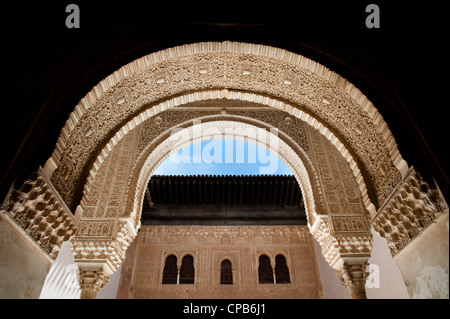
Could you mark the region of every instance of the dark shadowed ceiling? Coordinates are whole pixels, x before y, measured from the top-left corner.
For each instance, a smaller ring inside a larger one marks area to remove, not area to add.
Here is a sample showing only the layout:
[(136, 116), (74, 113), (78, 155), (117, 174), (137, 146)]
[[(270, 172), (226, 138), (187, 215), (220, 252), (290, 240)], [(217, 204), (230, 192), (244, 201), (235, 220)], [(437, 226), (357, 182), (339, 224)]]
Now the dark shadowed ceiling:
[[(155, 6), (153, 1), (144, 2), (130, 1), (113, 2), (99, 1), (57, 1), (41, 3), (19, 3), (2, 7), (2, 60), (1, 140), (2, 144), (1, 176), (1, 198), (5, 196), (12, 183), (20, 184), (50, 156), (63, 125), (76, 104), (93, 86), (126, 63), (155, 51), (182, 44), (203, 41), (239, 41), (271, 45), (292, 51), (321, 63), (349, 80), (373, 102), (385, 119), (395, 136), (403, 157), (429, 179), (434, 176), (447, 197), (448, 190), (448, 162), (445, 157), (448, 147), (447, 135), (448, 83), (447, 77), (448, 69), (447, 33), (445, 10), (431, 2), (424, 4), (396, 1), (368, 1), (258, 2), (253, 6), (243, 2), (207, 2), (203, 5), (192, 2), (159, 4)], [(365, 27), (366, 6), (373, 2), (380, 6), (380, 29), (369, 29)], [(79, 4), (80, 11), (80, 29), (69, 29), (65, 27), (66, 6), (71, 3)]]

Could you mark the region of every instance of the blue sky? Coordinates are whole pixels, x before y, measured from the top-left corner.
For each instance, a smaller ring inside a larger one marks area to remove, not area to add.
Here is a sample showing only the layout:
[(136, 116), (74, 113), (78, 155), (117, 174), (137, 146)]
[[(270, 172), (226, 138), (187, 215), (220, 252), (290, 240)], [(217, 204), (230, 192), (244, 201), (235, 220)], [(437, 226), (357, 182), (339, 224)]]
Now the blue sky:
[(192, 144), (180, 150), (167, 159), (158, 167), (154, 173), (156, 175), (292, 175), (292, 173), (286, 165), (276, 156), (254, 144), (230, 139), (217, 139), (204, 141)]

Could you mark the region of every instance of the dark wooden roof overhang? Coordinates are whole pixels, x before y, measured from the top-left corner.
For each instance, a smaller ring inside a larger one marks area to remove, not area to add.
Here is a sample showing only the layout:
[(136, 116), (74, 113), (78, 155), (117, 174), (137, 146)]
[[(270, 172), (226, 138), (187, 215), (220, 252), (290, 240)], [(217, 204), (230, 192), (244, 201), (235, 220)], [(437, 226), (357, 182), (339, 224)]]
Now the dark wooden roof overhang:
[(143, 225), (159, 225), (163, 224), (172, 225), (306, 225), (306, 214), (303, 204), (301, 190), (294, 176), (231, 176), (153, 176), (149, 182), (144, 201), (141, 220)]

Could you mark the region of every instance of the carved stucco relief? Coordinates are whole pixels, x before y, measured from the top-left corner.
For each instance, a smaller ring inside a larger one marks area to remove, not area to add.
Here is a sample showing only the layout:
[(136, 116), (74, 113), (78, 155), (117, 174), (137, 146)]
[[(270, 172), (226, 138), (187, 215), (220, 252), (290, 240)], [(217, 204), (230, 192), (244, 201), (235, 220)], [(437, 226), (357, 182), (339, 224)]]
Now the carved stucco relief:
[[(153, 55), (123, 68), (100, 84), (80, 102), (64, 128), (54, 153), (49, 161), (52, 180), (65, 200), (72, 206), (77, 184), (84, 183), (80, 178), (90, 170), (83, 194), (88, 194), (104, 159), (110, 169), (119, 161), (120, 153), (115, 154), (116, 146), (148, 118), (152, 120), (150, 135), (154, 134), (152, 129), (164, 123), (162, 112), (181, 103), (157, 104), (160, 100), (192, 92), (188, 97), (194, 97), (194, 102), (202, 94), (201, 90), (210, 89), (227, 90), (214, 93), (228, 98), (228, 90), (234, 90), (234, 99), (239, 101), (239, 91), (255, 92), (262, 95), (252, 95), (252, 100), (264, 95), (273, 96), (292, 104), (287, 106), (289, 116), (285, 116), (275, 127), (292, 124), (291, 116), (307, 118), (308, 125), (322, 127), (320, 133), (337, 142), (326, 151), (337, 148), (351, 166), (363, 195), (368, 198), (358, 168), (349, 158), (346, 147), (350, 147), (362, 169), (366, 171), (375, 190), (378, 204), (383, 202), (400, 178), (403, 163), (392, 136), (378, 112), (364, 96), (350, 84), (329, 70), (302, 57), (288, 54), (288, 62), (284, 57), (231, 50), (224, 52), (208, 46), (205, 52), (166, 56), (167, 51), (160, 56)], [(329, 219), (318, 218), (332, 230), (315, 238), (319, 239), (326, 235), (321, 242), (322, 248), (330, 257), (325, 259), (334, 263), (344, 254), (363, 253), (370, 256), (371, 238), (363, 219), (350, 221), (341, 216), (333, 220), (333, 213), (351, 213), (359, 203), (350, 203), (355, 198), (346, 188), (346, 181), (338, 186), (346, 192), (345, 201), (336, 198), (334, 212), (328, 207)], [(127, 186), (116, 185), (116, 195), (133, 187), (136, 195), (126, 194), (133, 204), (127, 224), (135, 231), (138, 221), (142, 189), (150, 177), (151, 172), (164, 158), (152, 152), (141, 165), (141, 170), (133, 170)], [(99, 233), (100, 237), (93, 235), (92, 239), (104, 237), (100, 251), (117, 251), (117, 254), (101, 254), (93, 259), (106, 259), (112, 270), (123, 261), (123, 254), (130, 240), (119, 245), (112, 229), (119, 227), (116, 220), (109, 228), (102, 220), (105, 214), (101, 199), (97, 204), (96, 210), (85, 211), (103, 225), (83, 225), (82, 229), (110, 232), (111, 236)], [(317, 159), (331, 170), (316, 189), (316, 194), (323, 186), (328, 200), (332, 195), (330, 181), (344, 181), (343, 176), (332, 173), (344, 163), (326, 158), (316, 152)], [(285, 150), (292, 168), (303, 167), (302, 176), (295, 172), (304, 193), (313, 194), (313, 187), (297, 151)], [(74, 251), (78, 251), (76, 259), (79, 264), (84, 259), (92, 259), (92, 254), (83, 255), (84, 250), (89, 250), (89, 243), (80, 236), (74, 241)], [(145, 139), (137, 134), (134, 139), (137, 150), (145, 149)], [(309, 145), (297, 135), (300, 130), (289, 136), (309, 151)], [(105, 172), (103, 184), (113, 188), (113, 183)], [(167, 145), (157, 151), (168, 156), (171, 147)], [(310, 195), (311, 201), (308, 205), (315, 214), (314, 197)], [(310, 214), (309, 219), (312, 226), (317, 224), (314, 214)], [(113, 138), (108, 143), (106, 137), (115, 132)], [(87, 195), (84, 204), (93, 202)], [(130, 169), (119, 166), (125, 173)], [(97, 155), (92, 168), (86, 163), (92, 163)], [(364, 208), (358, 212), (365, 216)], [(355, 233), (361, 233), (359, 237), (351, 236)], [(110, 193), (102, 191), (100, 196)], [(277, 55), (285, 51), (277, 50)], [(293, 57), (299, 58), (293, 63)]]
[[(221, 114), (217, 115), (218, 111), (202, 110), (193, 111), (186, 107), (186, 110), (170, 110), (159, 114), (155, 126), (155, 117), (149, 119), (137, 128), (129, 145), (134, 145), (138, 152), (129, 156), (130, 160), (124, 160), (128, 168), (120, 168), (131, 173), (126, 183), (122, 183), (122, 188), (115, 191), (120, 196), (127, 199), (130, 204), (123, 212), (123, 217), (130, 217), (130, 222), (134, 222), (136, 227), (139, 227), (139, 214), (142, 202), (141, 196), (135, 197), (140, 194), (153, 170), (169, 155), (183, 146), (190, 144), (192, 140), (176, 145), (169, 142), (166, 135), (164, 150), (158, 149), (163, 143), (157, 146), (152, 146), (153, 142), (157, 144), (162, 142), (161, 135), (180, 123), (185, 125), (191, 120), (197, 118), (205, 119), (212, 116), (216, 121), (211, 123), (215, 127), (220, 127), (220, 123), (224, 123), (222, 119), (232, 116), (248, 117), (253, 121), (259, 119), (261, 123), (283, 127), (280, 133), (292, 137), (293, 141), (301, 145), (310, 155), (314, 155), (312, 165), (319, 173), (320, 177), (315, 176), (312, 180), (330, 184), (333, 191), (325, 190), (325, 198), (319, 202), (328, 202), (335, 205), (336, 209), (323, 210), (319, 208), (320, 213), (331, 214), (333, 223), (329, 226), (338, 237), (330, 237), (333, 233), (327, 232), (326, 238), (316, 237), (323, 246), (326, 255), (333, 255), (327, 260), (334, 261), (343, 253), (350, 254), (362, 252), (357, 249), (347, 247), (365, 247), (364, 253), (370, 255), (371, 236), (368, 232), (368, 218), (357, 189), (357, 185), (354, 179), (350, 168), (339, 152), (321, 134), (306, 126), (300, 120), (286, 121), (286, 113), (281, 111), (267, 110), (262, 109), (249, 111), (228, 109), (227, 115)], [(82, 220), (87, 224), (92, 223), (105, 222), (104, 215), (97, 215), (98, 220), (93, 220), (91, 214), (97, 209), (88, 205), (94, 205), (93, 194), (109, 193), (114, 184), (110, 182), (99, 182), (100, 187), (104, 187), (100, 193), (96, 188), (97, 183), (95, 181), (81, 202), (88, 204), (84, 208)], [(121, 152), (124, 138), (105, 160), (97, 175), (99, 181), (103, 181), (105, 172), (112, 167), (110, 161), (118, 161), (118, 156)], [(309, 224), (313, 225), (315, 221), (316, 206), (308, 216)], [(324, 150), (323, 154), (317, 151), (314, 144), (319, 142)], [(299, 162), (296, 166), (301, 164), (298, 151), (290, 155), (291, 161), (295, 156)], [(343, 246), (333, 248), (327, 244), (330, 238), (338, 245)], [(314, 186), (317, 198), (321, 198), (320, 187)], [(320, 165), (326, 166), (330, 172), (323, 172), (318, 169)], [(136, 182), (139, 176), (145, 176), (140, 184), (136, 189)], [(340, 169), (339, 175), (332, 175), (330, 167), (335, 170)], [(100, 240), (96, 234), (92, 233), (91, 240)], [(79, 234), (75, 240), (89, 239)], [(342, 194), (337, 197), (333, 190), (339, 190)], [(92, 230), (98, 230), (97, 226), (91, 225)], [(241, 125), (245, 125), (245, 121), (240, 119)], [(304, 182), (305, 178), (300, 178), (300, 183)], [(143, 169), (145, 174), (137, 173)], [(325, 164), (321, 163), (318, 159), (324, 160)], [(98, 207), (102, 201), (98, 198)], [(130, 210), (136, 214), (130, 216)], [(108, 174), (115, 174), (114, 169)], [(225, 127), (231, 127), (229, 122)], [(307, 194), (312, 194), (312, 188)], [(359, 238), (353, 238), (356, 233)], [(336, 253), (331, 252), (337, 248)], [(85, 211), (89, 212), (86, 217)]]
[(267, 47), (225, 42), (212, 44), (201, 44), (180, 47), (153, 54), (136, 61), (124, 67), (103, 81), (81, 101), (72, 114), (63, 130), (51, 160), (54, 171), (52, 181), (68, 204), (72, 204), (75, 188), (95, 152), (104, 145), (107, 134), (116, 131), (124, 124), (123, 120), (147, 108), (151, 108), (153, 104), (162, 99), (179, 94), (211, 88), (225, 88), (263, 93), (288, 101), (310, 113), (338, 133), (343, 140), (354, 150), (375, 186), (378, 200), (381, 204), (402, 176), (397, 168), (403, 165), (394, 140), (380, 115), (367, 99), (349, 83), (324, 67), (303, 57), (281, 50)]
[[(306, 226), (144, 226), (132, 245), (122, 269), (126, 269), (126, 275), (121, 277), (118, 292), (124, 298), (224, 298), (270, 297), (275, 298), (320, 298), (322, 294), (312, 238)], [(177, 264), (180, 268), (182, 258), (189, 253), (194, 258), (195, 279), (193, 285), (161, 285), (161, 279), (166, 257), (174, 254), (177, 258)], [(275, 257), (281, 253), (286, 259), (291, 283), (287, 285), (258, 285), (258, 257), (262, 254), (268, 255), (271, 260), (271, 265), (275, 268)], [(220, 285), (221, 261), (228, 259), (232, 262), (233, 278), (233, 285)]]
[[(236, 110), (228, 109), (228, 115), (241, 116), (266, 123), (267, 127), (278, 126), (279, 132), (288, 136), (302, 148), (314, 161), (314, 165), (320, 176), (322, 188), (326, 190), (328, 211), (334, 213), (361, 214), (364, 210), (356, 184), (348, 164), (338, 151), (332, 146), (328, 140), (315, 130), (305, 125), (302, 121), (295, 118), (286, 123), (287, 112), (261, 109), (248, 111), (240, 109)], [(115, 199), (109, 202), (117, 202), (122, 190), (111, 181), (122, 175), (114, 170), (115, 166), (122, 171), (131, 172), (123, 164), (131, 165), (136, 159), (145, 160), (149, 155), (150, 148), (144, 154), (145, 147), (157, 141), (158, 136), (181, 123), (185, 123), (193, 119), (206, 119), (205, 116), (217, 115), (218, 111), (208, 110), (190, 110), (187, 106), (184, 110), (166, 111), (158, 115), (158, 125), (155, 125), (155, 118), (151, 118), (145, 122), (132, 134), (119, 143), (116, 150), (111, 153), (102, 164), (94, 184), (90, 187), (83, 200), (84, 217), (113, 217), (118, 215), (105, 216), (104, 199), (97, 203), (92, 200), (97, 196), (104, 197), (108, 194), (114, 194)], [(125, 153), (121, 150), (124, 144), (130, 147), (137, 141), (137, 154), (132, 153), (122, 159), (122, 165), (116, 165), (119, 161), (119, 154)], [(318, 211), (324, 211), (318, 203), (324, 203), (321, 194), (315, 204), (319, 206)], [(100, 205), (99, 209), (92, 207), (92, 205)], [(310, 142), (307, 141), (306, 130), (308, 133)], [(316, 186), (314, 193), (320, 193)], [(250, 104), (253, 108), (257, 104)], [(192, 107), (199, 106), (195, 103)], [(98, 214), (98, 209), (103, 212)]]
[(383, 237), (387, 240), (390, 251), (393, 256), (397, 254), (428, 226), (441, 214), (448, 213), (448, 205), (445, 200), (436, 189), (432, 189), (412, 167), (407, 174), (375, 216), (372, 219), (371, 223), (374, 228)]
[[(426, 188), (420, 178), (406, 170), (407, 166), (399, 154), (394, 140), (382, 118), (370, 102), (356, 88), (333, 72), (309, 60), (282, 50), (260, 46), (242, 45), (248, 49), (239, 49), (237, 44), (224, 43), (201, 47), (191, 46), (168, 50), (145, 57), (121, 69), (103, 81), (78, 104), (63, 129), (46, 171), (53, 172), (47, 186), (40, 181), (20, 199), (12, 201), (14, 217), (48, 254), (55, 257), (62, 240), (66, 240), (78, 229), (73, 245), (75, 259), (79, 265), (96, 263), (108, 266), (98, 270), (98, 279), (107, 276), (122, 263), (127, 248), (136, 234), (136, 220), (139, 210), (134, 206), (130, 211), (124, 198), (129, 198), (131, 188), (143, 188), (152, 170), (168, 156), (171, 150), (169, 144), (157, 150), (165, 157), (150, 152), (148, 157), (142, 156), (148, 149), (148, 144), (177, 123), (181, 123), (205, 114), (197, 111), (181, 113), (168, 122), (163, 112), (186, 103), (185, 98), (193, 101), (210, 99), (201, 97), (204, 89), (213, 89), (217, 99), (222, 99), (255, 101), (264, 100), (265, 105), (287, 113), (241, 110), (233, 115), (250, 118), (277, 127), (298, 145), (301, 151), (286, 147), (283, 154), (292, 160), (291, 167), (303, 167), (302, 176), (297, 172), (297, 179), (307, 178), (309, 182), (303, 184), (302, 192), (314, 193), (310, 204), (327, 215), (309, 216), (311, 233), (320, 242), (325, 259), (337, 269), (347, 269), (342, 258), (354, 255), (370, 256), (372, 238), (368, 230), (367, 197), (362, 176), (357, 174), (360, 165), (372, 184), (380, 210), (372, 219), (372, 225), (387, 240), (394, 255), (401, 250), (441, 212), (448, 209), (444, 201)], [(80, 182), (84, 187), (80, 222), (67, 218), (71, 211), (64, 203), (73, 204), (76, 187)], [(33, 211), (42, 207), (47, 208), (34, 216)], [(140, 176), (135, 169), (138, 165), (145, 174)], [(133, 203), (139, 203), (139, 196), (131, 196)], [(132, 219), (122, 217), (122, 212), (127, 211)], [(44, 200), (44, 205), (34, 199), (35, 195)], [(180, 95), (179, 103), (169, 98)], [(345, 153), (347, 147), (352, 151), (352, 156)], [(80, 179), (89, 171), (86, 181)], [(164, 98), (169, 104), (159, 103)], [(329, 142), (338, 139), (338, 144)]]
[[(176, 127), (180, 124), (187, 123), (191, 120), (196, 119), (202, 120), (206, 122), (207, 117), (217, 115), (218, 112), (209, 110), (197, 111), (187, 109), (183, 111), (166, 111), (155, 117), (149, 119), (145, 122), (133, 133), (131, 138), (127, 137), (117, 145), (115, 149), (107, 156), (100, 166), (98, 172), (90, 185), (85, 191), (81, 203), (84, 218), (105, 217), (113, 217), (118, 215), (105, 215), (104, 198), (107, 194), (114, 194), (116, 198), (121, 197), (123, 199), (129, 197), (123, 193), (126, 185), (132, 188), (136, 185), (131, 181), (137, 177), (135, 168), (131, 173), (130, 167), (140, 167), (149, 156), (155, 146), (162, 142), (161, 134), (167, 133), (166, 139), (172, 129)], [(235, 116), (251, 116), (255, 119), (268, 122), (273, 125), (283, 123), (286, 115), (284, 112), (270, 110), (250, 111), (234, 110), (229, 113)], [(304, 149), (308, 147), (302, 122), (298, 121), (292, 128), (294, 141), (300, 143)], [(131, 152), (129, 157), (123, 157), (123, 165), (118, 165), (119, 155), (123, 153), (122, 149), (124, 145), (133, 145), (137, 143), (137, 153)], [(112, 180), (117, 180), (117, 174), (116, 169), (120, 169), (127, 172), (127, 177), (121, 184), (122, 188), (115, 187), (114, 192)], [(167, 150), (175, 151), (175, 144), (167, 145)], [(156, 154), (156, 156), (162, 157), (158, 159), (160, 162), (166, 153)], [(135, 205), (127, 206), (127, 210), (133, 209)], [(155, 125), (155, 118), (159, 118), (158, 125)], [(235, 120), (244, 121), (240, 118)], [(119, 210), (123, 212), (123, 207)], [(117, 199), (116, 202), (121, 201)]]
[(101, 165), (99, 172), (89, 190), (83, 200), (85, 202), (83, 214), (83, 218), (114, 218), (118, 217), (126, 204), (123, 191), (126, 185), (133, 163), (138, 152), (138, 146), (141, 133), (141, 129), (137, 128), (124, 137)]
[(318, 172), (318, 174), (325, 196), (325, 205), (327, 206), (329, 214), (334, 215), (340, 215), (345, 214), (350, 215), (354, 214), (358, 215), (365, 214), (366, 210), (361, 199), (358, 187), (348, 164), (335, 147), (316, 130), (309, 128), (307, 132), (309, 147), (309, 154)]
[(61, 245), (66, 241), (71, 239), (76, 233), (79, 226), (72, 213), (65, 204), (43, 171), (40, 168), (32, 177), (23, 184), (20, 190), (14, 190), (12, 195), (8, 199), (4, 208), (11, 219), (15, 221), (36, 244), (41, 249), (54, 261), (58, 255)]
[[(129, 200), (129, 205), (126, 211), (128, 216), (138, 224), (139, 215), (141, 208), (144, 191), (152, 173), (157, 167), (175, 151), (194, 142), (211, 138), (213, 136), (198, 136), (199, 140), (192, 139), (184, 140), (177, 139), (180, 136), (194, 136), (190, 130), (196, 131), (198, 124), (187, 128), (171, 136), (178, 142), (174, 143), (171, 139), (166, 138), (163, 142), (156, 145), (149, 145), (141, 157), (137, 160), (130, 179), (127, 197)], [(312, 183), (317, 184), (317, 177), (314, 173), (314, 167), (310, 162), (306, 155), (301, 155), (301, 150), (295, 151), (281, 139), (277, 138), (277, 149), (274, 149), (270, 142), (256, 140), (253, 142), (260, 143), (272, 153), (286, 159), (286, 164), (297, 178), (305, 200), (305, 206), (308, 216), (309, 221), (313, 222), (316, 209), (316, 197), (321, 197), (318, 195), (319, 189), (314, 195)], [(232, 120), (220, 116), (213, 121), (203, 122), (202, 127), (206, 129), (211, 128), (224, 131), (228, 128), (241, 128), (236, 133), (252, 127), (265, 132), (263, 128), (250, 125), (241, 119), (236, 119)], [(234, 138), (243, 138), (237, 134)]]

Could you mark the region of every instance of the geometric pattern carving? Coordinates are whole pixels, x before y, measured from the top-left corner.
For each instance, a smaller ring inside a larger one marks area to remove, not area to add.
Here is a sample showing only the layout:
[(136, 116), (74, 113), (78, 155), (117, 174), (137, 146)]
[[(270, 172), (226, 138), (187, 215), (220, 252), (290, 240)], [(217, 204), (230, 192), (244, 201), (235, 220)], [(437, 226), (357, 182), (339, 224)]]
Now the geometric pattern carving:
[[(394, 139), (382, 117), (368, 99), (350, 83), (325, 67), (301, 56), (277, 48), (234, 42), (217, 43), (200, 43), (173, 48), (151, 54), (126, 65), (101, 82), (81, 100), (63, 128), (52, 156), (46, 164), (46, 171), (51, 172), (51, 179), (62, 198), (73, 208), (78, 204), (75, 200), (82, 186), (84, 194), (77, 213), (82, 219), (73, 246), (75, 260), (80, 266), (85, 263), (104, 264), (112, 272), (124, 261), (126, 249), (136, 235), (143, 191), (152, 171), (176, 145), (165, 144), (157, 140), (163, 132), (183, 122), (183, 111), (173, 118), (164, 117), (164, 112), (170, 109), (182, 109), (186, 104), (201, 101), (242, 101), (267, 106), (282, 112), (266, 113), (264, 123), (279, 128), (302, 149), (293, 149), (291, 145), (280, 139), (282, 158), (289, 158), (289, 166), (293, 168), (306, 199), (305, 208), (313, 213), (308, 217), (312, 234), (320, 242), (326, 260), (339, 271), (352, 256), (370, 257), (372, 238), (368, 225), (368, 210), (374, 213), (373, 205), (380, 207), (404, 175), (407, 165), (400, 156)], [(250, 109), (241, 112), (241, 117), (261, 121), (260, 114)], [(375, 202), (371, 203), (367, 195), (366, 182), (371, 183)], [(223, 117), (218, 123), (226, 123), (228, 110), (220, 113)], [(315, 148), (311, 148), (311, 141), (319, 141)]]
[(441, 213), (448, 212), (448, 207), (446, 202), (437, 190), (431, 188), (413, 168), (412, 166), (407, 174), (383, 206), (379, 210), (376, 216), (372, 219), (371, 223), (373, 227), (387, 242), (392, 255), (395, 256), (405, 247), (425, 228), (433, 222)]
[[(329, 265), (339, 271), (343, 267), (345, 260), (355, 257), (368, 259), (370, 256), (372, 248), (372, 236), (366, 227), (361, 228), (357, 227), (352, 231), (342, 230), (330, 229), (329, 224), (331, 223), (336, 224), (340, 223), (339, 219), (335, 221), (336, 217), (326, 216), (320, 216), (312, 227), (310, 227), (311, 233), (316, 240), (321, 244), (322, 254)], [(365, 223), (365, 219), (361, 218), (361, 224)]]
[(277, 48), (232, 42), (221, 43), (200, 43), (164, 50), (139, 59), (120, 69), (100, 83), (78, 104), (65, 125), (51, 159), (53, 169), (52, 181), (65, 200), (71, 204), (74, 189), (95, 153), (99, 151), (109, 133), (126, 124), (124, 120), (148, 105), (164, 98), (182, 93), (214, 88), (228, 88), (265, 94), (279, 98), (308, 111), (314, 117), (323, 121), (343, 139), (355, 153), (374, 186), (378, 202), (382, 203), (402, 177), (398, 169), (402, 170), (404, 165), (393, 138), (381, 116), (363, 94), (347, 81), (328, 69), (306, 58)]
[[(91, 232), (81, 234), (77, 233), (75, 237), (72, 241), (72, 249), (75, 262), (81, 265), (88, 263), (97, 263), (104, 264), (105, 268), (104, 270), (108, 276), (117, 270), (125, 258), (125, 254), (126, 250), (136, 235), (134, 228), (128, 219), (119, 219), (114, 221), (114, 225), (110, 222), (94, 221), (85, 221), (86, 226)], [(103, 233), (100, 233), (98, 237), (94, 236), (98, 234), (98, 228), (94, 227), (102, 224), (111, 226), (115, 231), (110, 238), (102, 238)], [(87, 227), (89, 224), (93, 227)]]
[(94, 183), (90, 185), (89, 190), (83, 200), (85, 202), (83, 214), (83, 218), (116, 218), (123, 209), (125, 199), (122, 190), (126, 185), (127, 180), (131, 170), (133, 161), (139, 139), (140, 130), (134, 130), (122, 139), (111, 154), (106, 158), (96, 176)]
[(328, 212), (332, 215), (352, 214), (357, 215), (365, 214), (366, 210), (363, 204), (357, 183), (356, 182), (349, 165), (334, 146), (321, 134), (316, 130), (309, 128), (306, 131), (310, 151), (308, 153), (318, 172), (319, 179), (321, 183), (325, 199), (324, 201)]
[(80, 223), (78, 232), (77, 233), (77, 238), (81, 238), (85, 237), (90, 238), (94, 237), (98, 239), (102, 237), (111, 238), (114, 224), (114, 220), (82, 220)]
[[(288, 139), (294, 139), (303, 149), (309, 149), (308, 144), (305, 140), (304, 129), (310, 126), (305, 126), (303, 120), (294, 119), (287, 117), (290, 106), (284, 105), (279, 101), (271, 100), (266, 97), (261, 99), (257, 96), (246, 93), (241, 95), (239, 92), (228, 92), (226, 95), (231, 99), (224, 101), (228, 104), (241, 104), (262, 107), (266, 107), (266, 111), (235, 111), (233, 106), (227, 113), (231, 115), (244, 116), (243, 118), (237, 118), (238, 122), (248, 122), (250, 118), (257, 123), (261, 119), (270, 126), (277, 127), (285, 132)], [(225, 119), (228, 114), (224, 115), (217, 110), (214, 111), (206, 109), (200, 112), (195, 108), (189, 111), (187, 105), (193, 105), (188, 103), (181, 108), (178, 108), (170, 112), (170, 110), (160, 113), (155, 119), (159, 118), (162, 122), (155, 126), (151, 116), (144, 122), (138, 122), (143, 125), (138, 150), (140, 153), (144, 144), (142, 141), (146, 141), (148, 146), (163, 130), (169, 130), (178, 124), (193, 118), (194, 115), (202, 116), (211, 115), (216, 113), (217, 120)], [(127, 135), (128, 125), (123, 131), (122, 130), (116, 134), (118, 139), (112, 138), (110, 143), (105, 146), (92, 167), (85, 185), (85, 189), (93, 189), (90, 180), (96, 177), (98, 170), (106, 160), (110, 150), (116, 148), (115, 141), (119, 139), (119, 136)], [(345, 176), (351, 179), (356, 178), (362, 194), (364, 203), (369, 210), (375, 212), (372, 208), (373, 205), (368, 198), (366, 187), (358, 168), (352, 157), (347, 153), (344, 164), (351, 167), (354, 176)], [(221, 91), (211, 92), (208, 91), (197, 94), (193, 94), (192, 97), (186, 96), (177, 97), (175, 103), (181, 103), (179, 100), (183, 97), (187, 102), (205, 95), (204, 98), (212, 98), (213, 100), (208, 100), (208, 104), (213, 105), (217, 104), (219, 100), (214, 100), (215, 98), (220, 98)], [(317, 128), (329, 139), (334, 135), (318, 124)], [(335, 153), (342, 157), (342, 149), (346, 150), (344, 145), (337, 143), (334, 137), (335, 146), (341, 150), (341, 154)], [(316, 202), (318, 211), (322, 211), (323, 204), (318, 196), (320, 200)], [(254, 100), (265, 104), (258, 104), (248, 102), (238, 101), (239, 98), (250, 101)], [(292, 157), (297, 159), (300, 151), (296, 147)], [(165, 102), (168, 106), (160, 109), (166, 109), (173, 104), (170, 100)], [(275, 106), (275, 110), (270, 111), (266, 106)], [(139, 121), (143, 121), (144, 116), (139, 116)], [(283, 119), (278, 118), (281, 114), (285, 114)], [(255, 119), (246, 116), (255, 116)], [(133, 121), (134, 125), (138, 125), (137, 123)], [(320, 193), (320, 189), (315, 191)], [(92, 215), (92, 210), (88, 213)]]
[(308, 244), (312, 243), (310, 235), (307, 228), (302, 226), (206, 226), (147, 226), (142, 228), (140, 239), (142, 243), (153, 244), (172, 244), (180, 242), (181, 238), (183, 243), (190, 244), (214, 244), (219, 245), (223, 243), (231, 244), (235, 245), (244, 243), (254, 245), (282, 243), (297, 243)]
[[(121, 298), (218, 298), (222, 299), (253, 298), (320, 298), (322, 294), (313, 241), (306, 226), (174, 226), (160, 225), (148, 226), (144, 225), (141, 229), (127, 254), (122, 270), (118, 293)], [(162, 282), (167, 256), (176, 256), (180, 269), (182, 259), (189, 255), (194, 258), (195, 277), (192, 285), (163, 285)], [(286, 265), (289, 269), (290, 283), (277, 287), (258, 284), (258, 258), (263, 254), (271, 260), (269, 267), (275, 267), (277, 256), (281, 255), (286, 258)], [(221, 284), (221, 267), (224, 260), (231, 261), (232, 284)]]
[(368, 228), (366, 224), (366, 219), (363, 217), (355, 216), (351, 216), (343, 217), (333, 216), (332, 220), (333, 222), (333, 227), (336, 232), (357, 232), (363, 230), (367, 230)]
[[(122, 195), (125, 190), (118, 185), (134, 185), (134, 182), (124, 183), (124, 179), (117, 178), (123, 174), (117, 171), (127, 172), (126, 176), (137, 176), (136, 170), (130, 171), (130, 166), (133, 162), (137, 168), (141, 166), (140, 161), (149, 158), (149, 150), (153, 150), (151, 141), (157, 140), (165, 132), (180, 123), (186, 123), (190, 120), (198, 118), (203, 119), (202, 126), (207, 126), (206, 119), (210, 121), (226, 117), (241, 121), (258, 121), (257, 126), (266, 123), (267, 127), (279, 126), (278, 137), (283, 134), (291, 139), (317, 163), (317, 170), (320, 170), (319, 178), (326, 187), (318, 187), (317, 181), (311, 184), (315, 198), (316, 211), (322, 212), (326, 211), (321, 189), (324, 189), (327, 196), (326, 204), (329, 208), (328, 211), (334, 214), (354, 214), (359, 215), (365, 211), (358, 188), (351, 170), (347, 162), (325, 137), (299, 120), (294, 118), (287, 125), (284, 120), (287, 113), (279, 110), (262, 109), (257, 103), (236, 103), (239, 107), (229, 107), (226, 115), (217, 115), (219, 111), (207, 109), (198, 110), (202, 103), (194, 103), (191, 110), (189, 106), (184, 106), (182, 110), (170, 110), (160, 113), (161, 122), (156, 128), (152, 117), (128, 134), (115, 146), (113, 151), (106, 157), (97, 171), (92, 183), (86, 185), (86, 191), (81, 203), (83, 210), (83, 218), (111, 218), (117, 216), (119, 212), (129, 211), (133, 210), (133, 205), (126, 209), (118, 205), (126, 199), (130, 199), (130, 194)], [(208, 102), (208, 105), (218, 108), (224, 104), (229, 106), (235, 104), (229, 103)], [(177, 146), (171, 144), (169, 150), (174, 151)], [(124, 152), (123, 147), (127, 146), (130, 151)], [(301, 159), (304, 163), (308, 161), (305, 156)], [(314, 172), (308, 171), (309, 176), (314, 176)], [(158, 155), (163, 156), (164, 152), (158, 151)], [(301, 151), (295, 150), (295, 157)], [(244, 107), (253, 108), (247, 111)], [(259, 106), (259, 111), (254, 106)], [(319, 153), (319, 145), (322, 149)], [(280, 146), (278, 151), (283, 150)]]
[(9, 198), (7, 203), (4, 208), (8, 211), (8, 215), (21, 227), (50, 258), (54, 260), (58, 254), (62, 243), (72, 238), (77, 229), (77, 222), (75, 221), (72, 213), (67, 207), (43, 172), (40, 167), (38, 172), (34, 173), (32, 177), (23, 184), (20, 190), (14, 190)]

